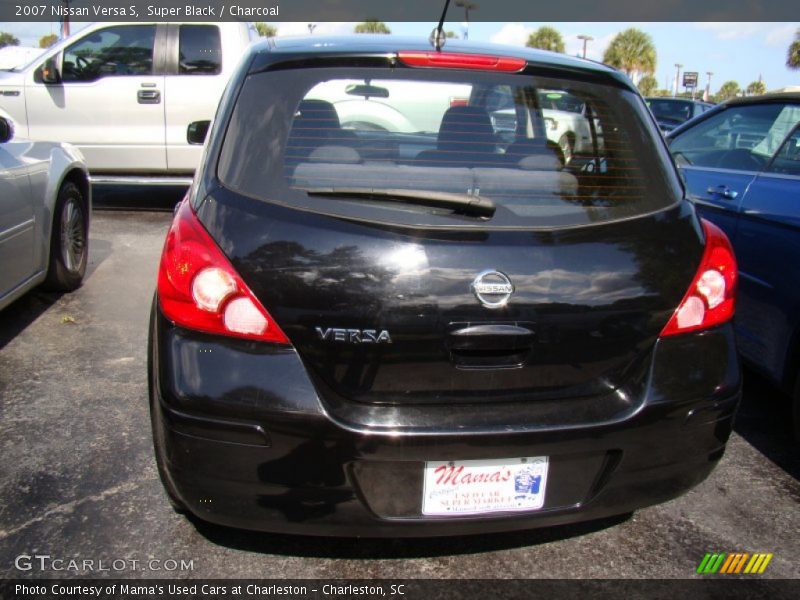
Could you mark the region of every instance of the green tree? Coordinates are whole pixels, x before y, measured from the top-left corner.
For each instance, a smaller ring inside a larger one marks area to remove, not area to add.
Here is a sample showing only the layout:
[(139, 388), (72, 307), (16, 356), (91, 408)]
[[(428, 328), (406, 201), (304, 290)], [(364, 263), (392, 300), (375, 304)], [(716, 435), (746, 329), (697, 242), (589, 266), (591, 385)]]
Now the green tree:
[(20, 43), (19, 39), (13, 35), (7, 32), (0, 32), (0, 48), (3, 48), (7, 46), (18, 46)]
[(786, 64), (788, 68), (797, 70), (800, 69), (800, 29), (798, 29), (795, 35), (795, 40), (790, 45), (787, 52), (787, 57)]
[(630, 77), (635, 73), (651, 75), (655, 72), (657, 63), (657, 53), (651, 36), (645, 32), (635, 28), (629, 28), (616, 35), (606, 50), (603, 57), (604, 62), (623, 71)]
[(264, 22), (255, 22), (255, 26), (259, 36), (264, 37), (275, 37), (277, 34), (277, 28), (274, 26)]
[(365, 21), (355, 26), (354, 33), (360, 34), (364, 33), (371, 34), (390, 34), (391, 30), (389, 28), (384, 22), (372, 19), (368, 19)]
[(658, 81), (654, 76), (650, 75), (645, 75), (639, 80), (638, 87), (639, 90), (643, 96), (653, 96), (658, 87)]
[(747, 95), (752, 96), (765, 94), (766, 90), (766, 86), (764, 82), (760, 80), (751, 83), (747, 86), (746, 91)]
[(528, 47), (552, 51), (561, 53), (565, 53), (565, 45), (562, 37), (559, 31), (554, 28), (547, 26), (543, 26), (530, 34), (526, 46)]
[(723, 83), (721, 87), (717, 93), (715, 97), (717, 102), (721, 102), (725, 100), (736, 97), (740, 91), (740, 87), (737, 81), (730, 80)]
[(48, 48), (56, 43), (59, 39), (57, 34), (53, 33), (42, 36), (39, 41), (39, 47), (45, 49), (43, 48)]

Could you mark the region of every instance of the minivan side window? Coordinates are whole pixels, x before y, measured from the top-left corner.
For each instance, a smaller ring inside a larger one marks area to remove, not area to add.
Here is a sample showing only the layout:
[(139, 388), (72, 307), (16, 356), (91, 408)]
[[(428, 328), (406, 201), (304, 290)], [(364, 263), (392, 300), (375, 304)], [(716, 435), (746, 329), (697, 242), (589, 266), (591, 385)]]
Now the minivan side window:
[(776, 155), (767, 172), (788, 175), (800, 176), (800, 126), (786, 140)]
[(184, 25), (180, 27), (179, 42), (179, 74), (184, 75), (212, 75), (219, 74), (222, 69), (222, 54), (219, 28), (213, 25)]
[(135, 75), (150, 75), (153, 71), (153, 59), (155, 35), (155, 25), (126, 25), (106, 28), (87, 35), (65, 49), (62, 66), (62, 80), (66, 82), (91, 82), (102, 78)]

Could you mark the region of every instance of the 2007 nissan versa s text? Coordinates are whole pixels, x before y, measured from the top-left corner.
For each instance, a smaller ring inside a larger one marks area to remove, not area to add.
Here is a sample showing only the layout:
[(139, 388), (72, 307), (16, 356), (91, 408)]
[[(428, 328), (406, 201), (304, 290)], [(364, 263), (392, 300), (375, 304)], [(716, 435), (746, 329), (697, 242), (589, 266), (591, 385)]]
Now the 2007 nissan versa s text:
[[(552, 525), (619, 514), (675, 497), (705, 479), (723, 453), (740, 395), (740, 369), (731, 328), (737, 273), (732, 250), (722, 231), (696, 217), (647, 107), (626, 78), (603, 65), (529, 49), (451, 44), (440, 52), (417, 40), (367, 37), (269, 41), (253, 47), (224, 93), (198, 174), (170, 229), (160, 264), (149, 351), (152, 423), (159, 472), (174, 506), (216, 523), (266, 531), (340, 535), (409, 536), (461, 534)], [(556, 109), (543, 115), (542, 98), (572, 114), (572, 140), (548, 140)]]

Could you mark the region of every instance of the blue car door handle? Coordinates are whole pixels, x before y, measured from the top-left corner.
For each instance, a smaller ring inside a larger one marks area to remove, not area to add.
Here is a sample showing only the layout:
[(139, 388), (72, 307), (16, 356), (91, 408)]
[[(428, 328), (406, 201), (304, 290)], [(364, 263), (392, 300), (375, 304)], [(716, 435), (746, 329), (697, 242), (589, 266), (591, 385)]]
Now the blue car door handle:
[(706, 192), (710, 195), (720, 196), (726, 199), (736, 199), (738, 195), (738, 192), (730, 189), (727, 185), (720, 185), (719, 186), (713, 187), (709, 186)]

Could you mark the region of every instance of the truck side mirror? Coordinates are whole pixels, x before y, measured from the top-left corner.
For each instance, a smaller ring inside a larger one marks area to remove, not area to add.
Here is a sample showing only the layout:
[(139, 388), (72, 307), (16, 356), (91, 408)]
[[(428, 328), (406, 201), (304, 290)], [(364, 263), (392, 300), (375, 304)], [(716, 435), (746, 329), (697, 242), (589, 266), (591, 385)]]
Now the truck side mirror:
[(200, 145), (204, 144), (210, 125), (210, 120), (205, 120), (203, 121), (197, 121), (190, 123), (187, 129), (187, 142), (191, 145)]
[(62, 80), (60, 71), (58, 67), (58, 54), (47, 59), (36, 71), (34, 75), (34, 79), (37, 83), (52, 84), (56, 84), (61, 83)]
[(12, 122), (5, 118), (0, 117), (0, 144), (6, 143), (12, 139), (14, 134), (14, 128)]

